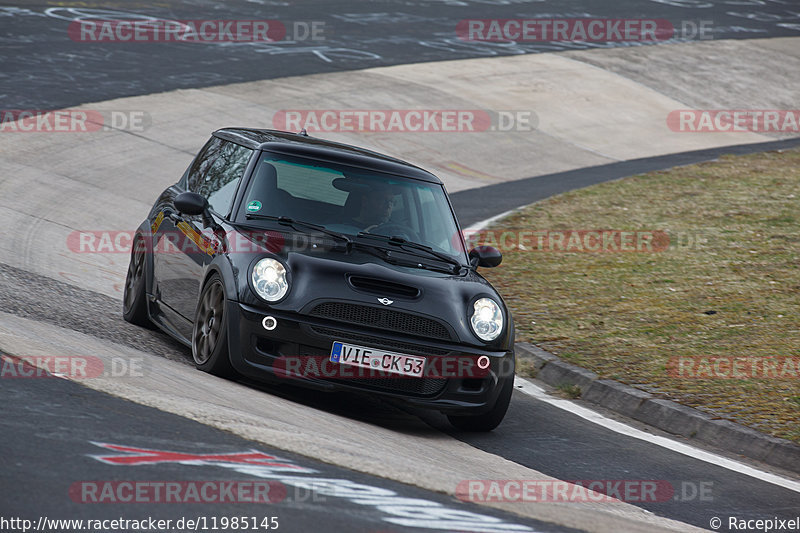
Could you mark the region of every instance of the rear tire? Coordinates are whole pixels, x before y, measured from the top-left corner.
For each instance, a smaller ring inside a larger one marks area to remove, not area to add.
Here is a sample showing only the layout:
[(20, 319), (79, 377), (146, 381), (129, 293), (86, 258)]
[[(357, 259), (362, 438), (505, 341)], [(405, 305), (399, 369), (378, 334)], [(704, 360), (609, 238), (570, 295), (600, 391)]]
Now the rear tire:
[(137, 236), (133, 244), (125, 286), (123, 298), (123, 318), (130, 323), (152, 330), (153, 325), (149, 318), (145, 281), (146, 277), (147, 259), (145, 244), (141, 237)]
[(202, 291), (196, 312), (192, 335), (192, 354), (197, 369), (222, 377), (230, 378), (237, 375), (230, 362), (228, 347), (228, 323), (226, 309), (227, 301), (223, 283), (218, 274), (212, 274)]
[(486, 432), (491, 431), (497, 427), (502, 421), (508, 409), (513, 391), (514, 376), (513, 373), (510, 377), (502, 378), (501, 389), (496, 402), (492, 409), (484, 414), (476, 415), (447, 415), (449, 422), (456, 428), (464, 431), (477, 432)]

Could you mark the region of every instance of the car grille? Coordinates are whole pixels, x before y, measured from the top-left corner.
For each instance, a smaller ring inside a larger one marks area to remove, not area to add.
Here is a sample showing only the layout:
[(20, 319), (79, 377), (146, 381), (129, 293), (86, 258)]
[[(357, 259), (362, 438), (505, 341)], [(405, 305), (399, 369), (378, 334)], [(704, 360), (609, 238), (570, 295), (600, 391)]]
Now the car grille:
[(384, 338), (354, 333), (347, 331), (332, 328), (316, 326), (311, 326), (311, 330), (315, 333), (336, 340), (346, 342), (363, 343), (368, 346), (396, 350), (408, 355), (433, 355), (442, 356), (450, 354), (451, 350), (436, 348), (386, 339)]
[(356, 304), (336, 302), (326, 302), (318, 305), (311, 310), (310, 315), (327, 318), (339, 321), (389, 330), (430, 338), (449, 340), (451, 337), (446, 327), (438, 321), (399, 311), (379, 308)]

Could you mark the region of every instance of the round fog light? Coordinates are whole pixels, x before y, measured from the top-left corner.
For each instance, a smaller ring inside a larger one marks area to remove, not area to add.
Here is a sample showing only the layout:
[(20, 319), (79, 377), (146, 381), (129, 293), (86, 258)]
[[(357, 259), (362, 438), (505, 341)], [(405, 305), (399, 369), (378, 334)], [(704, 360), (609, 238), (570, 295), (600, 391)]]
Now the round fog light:
[(490, 360), (487, 356), (483, 355), (485, 356), (480, 356), (477, 361), (477, 364), (480, 369), (485, 369), (489, 367), (490, 365)]
[(274, 317), (270, 316), (265, 316), (262, 321), (262, 325), (266, 330), (270, 331), (274, 330), (277, 326), (277, 321)]

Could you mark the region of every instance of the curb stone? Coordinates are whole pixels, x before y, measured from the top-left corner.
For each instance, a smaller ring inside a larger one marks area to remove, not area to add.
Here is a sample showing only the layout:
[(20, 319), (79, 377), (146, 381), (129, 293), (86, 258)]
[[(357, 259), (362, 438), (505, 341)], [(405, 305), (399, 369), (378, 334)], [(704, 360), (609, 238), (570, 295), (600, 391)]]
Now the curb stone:
[(623, 415), (670, 433), (692, 439), (790, 471), (800, 472), (800, 447), (788, 440), (769, 436), (747, 427), (668, 400), (656, 397), (649, 393), (612, 380), (602, 379), (595, 373), (563, 361), (556, 356), (529, 343), (516, 343), (516, 357), (532, 360), (537, 371), (536, 378), (552, 386), (577, 385), (582, 390), (581, 399), (604, 407)]

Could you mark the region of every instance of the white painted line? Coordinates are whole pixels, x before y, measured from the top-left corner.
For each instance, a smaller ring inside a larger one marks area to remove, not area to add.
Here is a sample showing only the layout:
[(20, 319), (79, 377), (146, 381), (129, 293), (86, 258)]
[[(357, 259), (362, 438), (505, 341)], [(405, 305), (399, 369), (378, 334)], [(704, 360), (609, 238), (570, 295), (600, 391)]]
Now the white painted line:
[(503, 218), (526, 206), (521, 206), (507, 211), (471, 225), (461, 231), (465, 232), (477, 232), (493, 223), (498, 220)]
[[(556, 398), (548, 394), (540, 387), (529, 381), (517, 376), (515, 380), (515, 388), (539, 400), (572, 413), (586, 420), (621, 434), (642, 440), (702, 461), (770, 483), (783, 487), (796, 492), (800, 492), (800, 482), (757, 469), (746, 464), (681, 443), (667, 438), (642, 431), (622, 423), (605, 417), (596, 412), (565, 399)], [(522, 208), (516, 208), (474, 224), (463, 231), (478, 231)]]
[(645, 432), (620, 422), (607, 418), (592, 410), (579, 405), (571, 401), (554, 397), (548, 394), (539, 386), (517, 375), (515, 382), (516, 389), (541, 401), (567, 411), (586, 420), (621, 434), (648, 442), (687, 456), (791, 490), (800, 493), (800, 482), (764, 471), (758, 469), (737, 461), (664, 437)]

